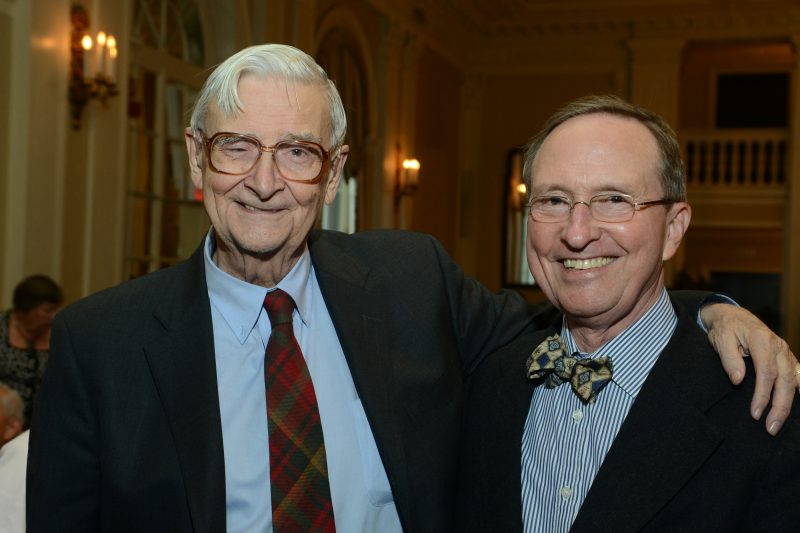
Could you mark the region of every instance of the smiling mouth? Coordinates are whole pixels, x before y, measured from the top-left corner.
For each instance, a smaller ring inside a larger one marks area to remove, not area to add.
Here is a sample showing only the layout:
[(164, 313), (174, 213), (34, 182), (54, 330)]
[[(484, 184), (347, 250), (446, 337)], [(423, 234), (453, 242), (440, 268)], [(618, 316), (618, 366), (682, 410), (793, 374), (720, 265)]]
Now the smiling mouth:
[(582, 270), (601, 267), (609, 264), (615, 260), (611, 257), (596, 257), (598, 258), (582, 259), (564, 259), (562, 262), (565, 268), (572, 270)]
[(242, 207), (249, 212), (258, 213), (274, 213), (282, 210), (278, 208), (269, 208), (267, 209), (257, 208), (253, 206), (239, 202), (236, 203)]

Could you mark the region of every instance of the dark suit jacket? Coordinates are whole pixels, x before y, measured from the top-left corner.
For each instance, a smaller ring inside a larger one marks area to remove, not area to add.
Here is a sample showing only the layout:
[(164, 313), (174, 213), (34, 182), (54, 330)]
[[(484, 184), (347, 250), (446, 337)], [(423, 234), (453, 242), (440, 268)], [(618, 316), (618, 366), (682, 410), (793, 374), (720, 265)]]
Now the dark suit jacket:
[[(76, 531), (221, 532), (225, 530), (225, 488), (223, 446), (218, 399), (210, 309), (201, 248), (188, 261), (86, 298), (59, 313), (53, 327), (51, 358), (31, 431), (28, 480), (28, 523), (30, 532)], [(473, 280), (467, 279), (432, 237), (399, 232), (368, 232), (352, 236), (324, 232), (313, 236), (309, 243), (315, 270), (388, 475), (404, 530), (439, 532), (450, 530), (455, 493), (463, 375), (482, 358), (531, 327), (530, 315), (520, 297), (506, 293), (494, 295)]]
[[(786, 531), (798, 529), (797, 502), (800, 491), (798, 406), (796, 400), (791, 417), (778, 438), (769, 437), (761, 422), (752, 421), (748, 411), (754, 384), (753, 369), (749, 366), (743, 386), (732, 387), (704, 333), (695, 323), (697, 302), (688, 308), (673, 298), (680, 322), (668, 346), (656, 363), (632, 407), (602, 465), (571, 529), (576, 532), (689, 531)], [(465, 401), (465, 418), (457, 531), (514, 533), (522, 530), (521, 491), (521, 440), (534, 386), (524, 378), (526, 358), (545, 336), (556, 330), (524, 336), (485, 360), (468, 380)]]

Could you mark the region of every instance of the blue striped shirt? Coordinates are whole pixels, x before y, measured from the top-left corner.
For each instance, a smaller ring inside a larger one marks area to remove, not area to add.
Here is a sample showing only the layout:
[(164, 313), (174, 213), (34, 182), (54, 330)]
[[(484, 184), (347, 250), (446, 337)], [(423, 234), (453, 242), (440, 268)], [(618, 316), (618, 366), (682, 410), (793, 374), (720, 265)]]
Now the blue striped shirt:
[[(593, 358), (609, 356), (613, 363), (613, 378), (592, 404), (584, 405), (568, 384), (551, 389), (539, 386), (534, 391), (522, 439), (522, 505), (524, 532), (566, 532), (571, 527), (598, 471), (622, 424), (654, 364), (669, 341), (677, 324), (677, 316), (663, 288), (659, 299), (641, 318), (595, 352), (581, 355)], [(564, 320), (562, 327), (562, 335), (570, 354), (579, 351)]]

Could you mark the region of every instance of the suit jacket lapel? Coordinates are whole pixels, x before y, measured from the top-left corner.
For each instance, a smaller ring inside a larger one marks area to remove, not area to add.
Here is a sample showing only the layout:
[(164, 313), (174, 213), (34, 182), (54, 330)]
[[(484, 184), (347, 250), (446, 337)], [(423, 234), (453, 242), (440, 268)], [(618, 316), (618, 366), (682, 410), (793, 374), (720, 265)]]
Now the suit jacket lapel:
[(702, 465), (723, 440), (721, 434), (707, 419), (704, 412), (731, 390), (717, 359), (709, 348), (706, 336), (696, 325), (690, 311), (678, 309), (679, 323), (671, 340), (648, 377), (606, 457), (570, 531), (612, 530), (621, 532), (641, 530)]
[[(491, 461), (482, 460), (489, 467), (479, 474), (482, 479), (467, 481), (480, 483), (482, 509), (482, 516), (487, 517), (485, 527), (495, 531), (521, 531), (522, 522), (521, 489), (521, 449), (522, 439), (535, 385), (525, 377), (525, 364), (531, 352), (545, 337), (554, 333), (556, 328), (516, 339), (501, 352), (493, 355), (483, 365), (493, 365), (492, 358), (497, 357), (498, 371), (493, 374), (493, 382), (489, 386), (493, 397), (479, 400), (488, 402), (496, 416), (491, 432), (482, 432), (483, 457), (492, 457)], [(469, 427), (470, 431), (483, 431), (480, 427)], [(484, 370), (480, 366), (476, 371), (480, 373)]]
[(356, 259), (317, 234), (310, 239), (309, 246), (318, 282), (348, 364), (353, 381), (362, 403), (386, 469), (399, 512), (414, 505), (409, 494), (403, 435), (396, 416), (386, 416), (398, 408), (392, 403), (394, 382), (391, 358), (387, 357), (388, 350), (389, 328), (385, 311), (386, 302), (383, 296), (369, 288), (369, 268)]
[(193, 525), (195, 531), (224, 531), (226, 522), (226, 507), (224, 461), (214, 350), (213, 332), (204, 271), (202, 244), (190, 260), (178, 266), (171, 292), (163, 296), (162, 304), (156, 310), (148, 335), (149, 341), (145, 346), (145, 354), (158, 391), (177, 451)]

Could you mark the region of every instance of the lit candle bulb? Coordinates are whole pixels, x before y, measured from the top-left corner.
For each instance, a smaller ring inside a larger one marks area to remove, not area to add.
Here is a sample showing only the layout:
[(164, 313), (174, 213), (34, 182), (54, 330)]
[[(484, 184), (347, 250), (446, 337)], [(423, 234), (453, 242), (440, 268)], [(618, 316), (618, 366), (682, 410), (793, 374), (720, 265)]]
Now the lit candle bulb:
[(105, 32), (100, 32), (98, 33), (96, 41), (97, 43), (97, 55), (96, 53), (97, 61), (97, 76), (104, 76), (106, 67), (105, 66), (105, 47), (107, 38)]
[(91, 78), (93, 74), (92, 71), (92, 56), (88, 53), (91, 49), (93, 44), (92, 39), (89, 35), (84, 35), (81, 41), (81, 45), (84, 51), (82, 57), (83, 69), (83, 73), (84, 79)]
[(113, 80), (114, 76), (114, 60), (117, 54), (116, 49), (116, 40), (114, 36), (109, 34), (106, 41), (106, 53), (108, 57), (106, 64), (106, 74), (109, 80)]
[(109, 47), (109, 56), (108, 75), (109, 81), (113, 83), (115, 79), (115, 72), (116, 60), (118, 52), (116, 47)]

